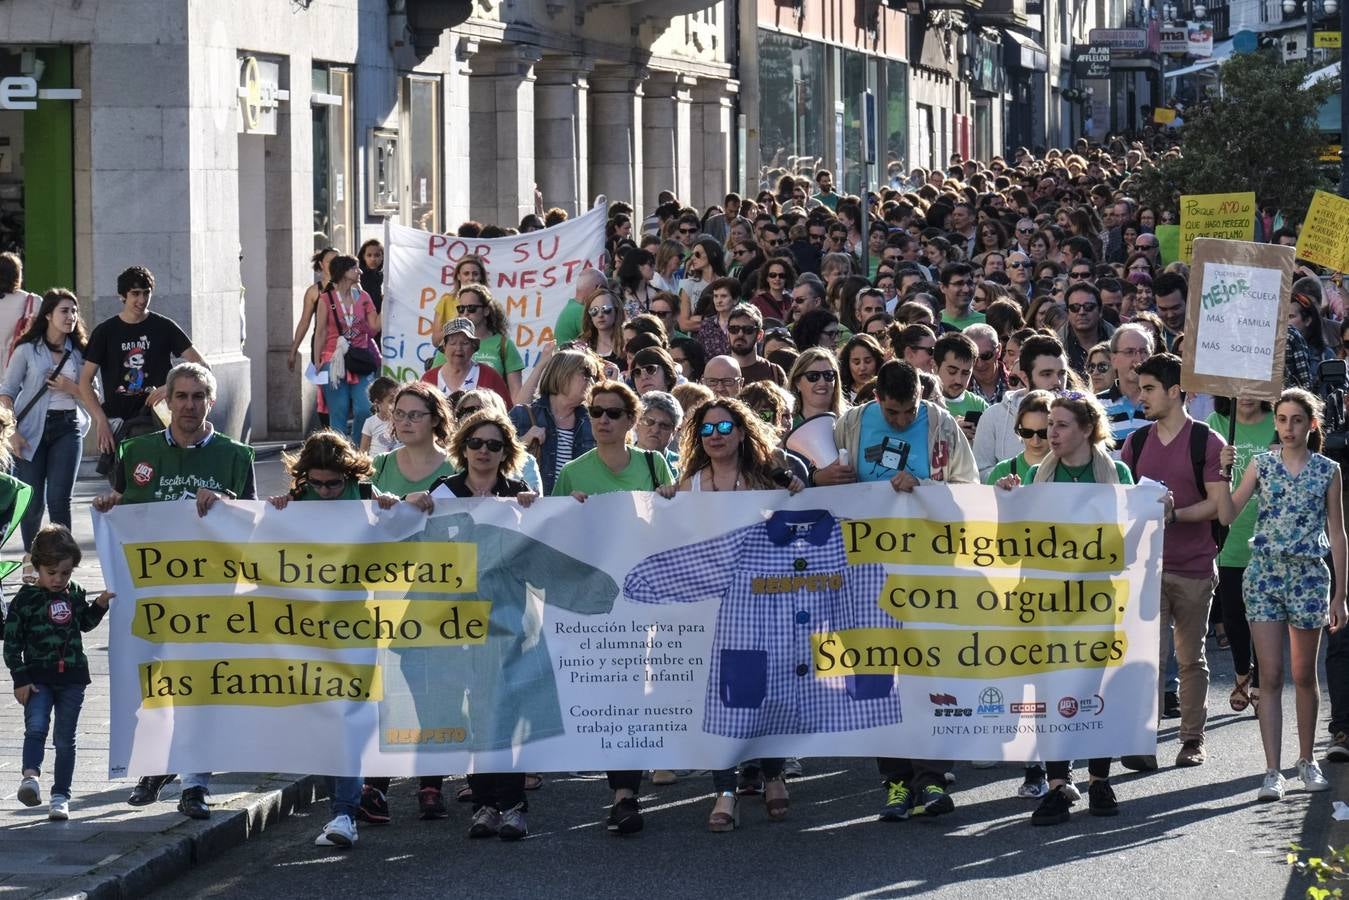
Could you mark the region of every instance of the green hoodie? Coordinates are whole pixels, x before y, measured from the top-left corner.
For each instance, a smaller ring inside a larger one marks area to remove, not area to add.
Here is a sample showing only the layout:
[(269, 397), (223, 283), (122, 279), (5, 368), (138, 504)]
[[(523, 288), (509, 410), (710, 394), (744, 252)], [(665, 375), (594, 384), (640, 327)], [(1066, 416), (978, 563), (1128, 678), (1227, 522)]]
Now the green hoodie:
[(104, 607), (88, 602), (84, 589), (72, 581), (63, 592), (52, 592), (36, 585), (23, 585), (11, 603), (4, 631), (3, 654), (16, 688), (31, 684), (90, 684), (88, 661), (83, 650), (81, 632), (91, 631), (100, 623), (107, 611)]

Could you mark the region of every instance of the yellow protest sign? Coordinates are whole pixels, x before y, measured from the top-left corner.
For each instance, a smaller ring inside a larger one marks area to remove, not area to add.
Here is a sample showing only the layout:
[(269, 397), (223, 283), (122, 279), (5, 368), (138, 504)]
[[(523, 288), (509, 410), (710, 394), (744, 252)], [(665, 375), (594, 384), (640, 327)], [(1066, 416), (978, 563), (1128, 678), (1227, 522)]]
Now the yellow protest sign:
[(1181, 196), (1180, 207), (1180, 260), (1188, 264), (1192, 262), (1193, 242), (1196, 237), (1207, 237), (1245, 241), (1253, 240), (1256, 211), (1255, 196), (1253, 192)]
[(1158, 107), (1154, 109), (1153, 120), (1155, 124), (1169, 124), (1175, 120), (1177, 114), (1175, 109), (1171, 108)]
[(1349, 270), (1349, 200), (1320, 190), (1315, 193), (1302, 228), (1296, 248), (1297, 257), (1338, 272)]

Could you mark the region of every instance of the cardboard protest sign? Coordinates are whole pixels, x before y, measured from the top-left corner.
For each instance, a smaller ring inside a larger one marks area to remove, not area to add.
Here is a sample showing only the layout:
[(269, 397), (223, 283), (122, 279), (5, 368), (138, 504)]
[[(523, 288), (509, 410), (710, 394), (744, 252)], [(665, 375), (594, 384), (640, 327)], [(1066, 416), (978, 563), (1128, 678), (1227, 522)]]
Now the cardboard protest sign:
[(1187, 307), (1181, 389), (1219, 396), (1276, 400), (1283, 388), (1288, 314), (1295, 256), (1293, 247), (1198, 237), (1194, 243)]
[(1251, 241), (1254, 237), (1256, 201), (1254, 192), (1181, 196), (1180, 207), (1180, 260), (1189, 264), (1192, 260), (1192, 244), (1197, 237), (1219, 238), (1237, 241)]
[(1297, 257), (1338, 272), (1349, 271), (1349, 200), (1318, 190), (1315, 194), (1300, 232), (1296, 248)]

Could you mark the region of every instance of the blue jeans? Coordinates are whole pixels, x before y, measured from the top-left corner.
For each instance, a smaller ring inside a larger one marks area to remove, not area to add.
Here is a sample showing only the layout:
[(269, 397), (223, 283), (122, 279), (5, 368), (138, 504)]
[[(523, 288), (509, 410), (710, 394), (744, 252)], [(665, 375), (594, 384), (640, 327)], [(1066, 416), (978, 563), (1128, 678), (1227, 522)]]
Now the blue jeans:
[(331, 811), (334, 818), (339, 815), (347, 815), (354, 821), (356, 820), (364, 781), (361, 777), (335, 777), (329, 776), (328, 781)]
[(60, 410), (47, 413), (41, 439), (33, 451), (32, 460), (15, 459), (13, 475), (32, 488), (33, 492), (29, 505), (21, 522), (21, 532), (25, 551), (30, 550), (32, 541), (41, 525), (45, 504), (51, 523), (71, 527), (71, 495), (82, 457), (82, 444), (75, 410)]
[(69, 797), (75, 762), (76, 729), (85, 693), (85, 684), (33, 685), (34, 690), (24, 707), (25, 731), (22, 753), (22, 770), (40, 772), (53, 711), (55, 711), (55, 732), (53, 740), (55, 751), (54, 777), (51, 794)]
[[(359, 443), (363, 425), (370, 412), (368, 389), (374, 375), (370, 374), (362, 377), (354, 384), (348, 383), (345, 379), (335, 379), (322, 386), (323, 395), (329, 411), (330, 424), (333, 429), (344, 434), (355, 443)], [(352, 419), (351, 429), (347, 428), (348, 416)], [(329, 371), (329, 367), (326, 363), (320, 371)]]

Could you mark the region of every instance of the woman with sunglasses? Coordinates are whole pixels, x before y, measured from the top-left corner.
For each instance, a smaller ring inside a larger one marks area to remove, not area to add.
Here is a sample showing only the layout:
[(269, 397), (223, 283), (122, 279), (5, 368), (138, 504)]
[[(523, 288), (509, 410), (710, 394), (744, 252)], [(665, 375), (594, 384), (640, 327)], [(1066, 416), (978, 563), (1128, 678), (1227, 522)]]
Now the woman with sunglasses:
[[(309, 436), (297, 455), (282, 454), (291, 482), (290, 492), (269, 498), (268, 502), (277, 510), (284, 510), (292, 501), (373, 500), (384, 510), (398, 504), (397, 496), (381, 492), (368, 481), (372, 471), (371, 460), (341, 434), (331, 430), (324, 430)], [(361, 776), (329, 777), (330, 811), (333, 817), (324, 827), (315, 842), (319, 846), (349, 848), (358, 841), (357, 822), (369, 788), (363, 786)], [(383, 824), (388, 822), (387, 804), (383, 804)], [(383, 793), (378, 798), (383, 803)]]
[(823, 348), (832, 353), (836, 350), (843, 328), (837, 315), (826, 309), (814, 309), (803, 314), (791, 327), (791, 333), (797, 347), (803, 350), (813, 347)]
[[(508, 419), (509, 411), (495, 392), (478, 389), (462, 393), (453, 403), (454, 420), (458, 423), (462, 423), (472, 415), (482, 410), (497, 413)], [(533, 493), (542, 495), (543, 491), (541, 476), (537, 460), (532, 454), (526, 453), (519, 470), (519, 479), (525, 482)], [(451, 451), (454, 442), (452, 437), (451, 442)], [(461, 425), (456, 427), (456, 433)], [(453, 462), (453, 452), (450, 458)]]
[[(505, 380), (510, 397), (516, 397), (521, 390), (522, 372), (525, 366), (518, 348), (508, 335), (509, 323), (505, 310), (484, 284), (469, 284), (457, 291), (455, 308), (457, 315), (473, 323), (479, 345), (472, 362), (490, 367)], [(437, 366), (444, 363), (443, 351), (434, 361)]]
[[(673, 473), (664, 454), (632, 447), (627, 441), (637, 417), (639, 399), (630, 387), (620, 381), (606, 380), (593, 385), (585, 411), (594, 435), (594, 448), (563, 466), (551, 488), (551, 496), (570, 496), (583, 503), (591, 496), (615, 492), (654, 491), (674, 483)], [(612, 771), (608, 773), (608, 786), (613, 792), (613, 802), (606, 821), (606, 830), (616, 834), (630, 834), (641, 830), (643, 823), (637, 797), (642, 777), (642, 771)]]
[(690, 334), (696, 333), (702, 318), (695, 313), (702, 291), (713, 281), (726, 275), (724, 259), (721, 246), (712, 238), (701, 238), (693, 244), (686, 259), (684, 278), (678, 283), (679, 309), (679, 328)]
[(875, 339), (865, 334), (852, 336), (838, 352), (838, 361), (841, 378), (841, 386), (844, 398), (850, 405), (854, 402), (858, 390), (872, 380), (884, 361), (884, 356)]
[[(1023, 484), (1066, 483), (1131, 485), (1135, 482), (1127, 465), (1110, 457), (1111, 431), (1101, 404), (1090, 394), (1069, 391), (1056, 395), (1050, 403), (1047, 425), (1050, 452), (1024, 475), (1008, 474), (995, 482), (1000, 489), (1011, 490)], [(1070, 761), (1062, 760), (1046, 763), (1050, 789), (1030, 818), (1032, 825), (1049, 826), (1066, 823), (1070, 816), (1070, 806), (1082, 797), (1072, 780)], [(1109, 780), (1111, 757), (1089, 759), (1089, 812), (1097, 817), (1118, 815), (1118, 804)]]
[(758, 276), (758, 271), (765, 261), (765, 255), (757, 243), (751, 239), (739, 241), (731, 245), (729, 251), (731, 262), (727, 270), (728, 276), (736, 278), (746, 287), (756, 281)]
[(812, 347), (802, 352), (788, 375), (788, 382), (794, 401), (793, 427), (810, 418), (826, 413), (840, 416), (845, 406), (842, 395), (841, 380), (836, 356), (826, 348)]
[[(692, 413), (683, 430), (680, 443), (680, 457), (684, 462), (677, 490), (681, 492), (713, 492), (787, 489), (793, 495), (805, 487), (804, 482), (783, 465), (774, 449), (777, 444), (775, 432), (742, 402), (729, 398), (717, 398), (701, 405)], [(711, 772), (716, 799), (707, 823), (708, 830), (715, 833), (733, 832), (739, 823), (736, 771), (735, 767)], [(745, 764), (762, 775), (764, 801), (770, 820), (782, 820), (787, 814), (790, 803), (783, 774), (784, 758), (765, 758)], [(676, 489), (664, 489), (662, 495), (672, 496)]]
[(518, 405), (511, 410), (510, 419), (530, 452), (537, 454), (545, 492), (551, 493), (559, 472), (568, 462), (590, 450), (595, 445), (590, 420), (585, 413), (584, 404), (590, 388), (601, 376), (600, 361), (586, 350), (567, 349), (557, 352), (539, 367), (539, 397), (526, 405)]
[(1088, 350), (1086, 360), (1086, 373), (1090, 381), (1091, 391), (1098, 395), (1111, 389), (1115, 381), (1115, 375), (1111, 359), (1109, 341), (1102, 341), (1093, 346)]
[(453, 268), (451, 290), (442, 296), (434, 309), (431, 334), (437, 335), (441, 334), (446, 323), (458, 316), (455, 308), (458, 304), (457, 294), (467, 284), (487, 284), (488, 278), (484, 261), (478, 255), (468, 254), (458, 258)]
[(778, 256), (767, 261), (758, 270), (756, 290), (749, 301), (757, 307), (765, 319), (785, 320), (791, 305), (791, 293), (796, 283), (797, 273), (789, 258)]
[(590, 300), (581, 326), (580, 339), (600, 359), (613, 364), (620, 369), (627, 364), (624, 352), (623, 325), (625, 320), (624, 307), (615, 295), (607, 291), (599, 291)]
[(628, 372), (630, 383), (639, 396), (652, 391), (670, 392), (679, 381), (675, 362), (668, 352), (659, 347), (648, 347), (634, 354), (632, 364)]
[(1051, 391), (1037, 390), (1025, 393), (1018, 406), (1014, 430), (1023, 448), (1016, 456), (999, 461), (984, 478), (984, 484), (994, 485), (1007, 475), (1014, 474), (1024, 478), (1033, 467), (1041, 463), (1050, 451), (1048, 436), (1048, 423), (1050, 407), (1054, 395)]

